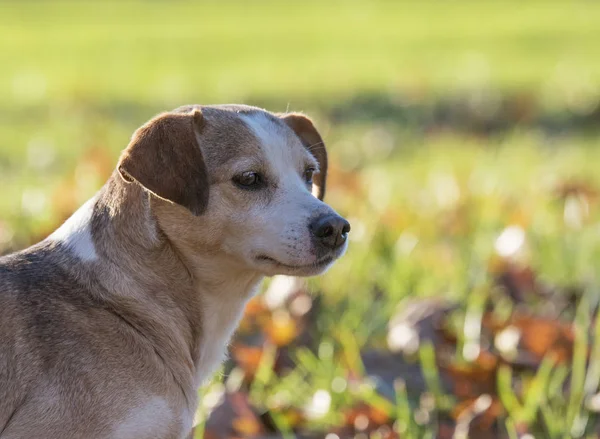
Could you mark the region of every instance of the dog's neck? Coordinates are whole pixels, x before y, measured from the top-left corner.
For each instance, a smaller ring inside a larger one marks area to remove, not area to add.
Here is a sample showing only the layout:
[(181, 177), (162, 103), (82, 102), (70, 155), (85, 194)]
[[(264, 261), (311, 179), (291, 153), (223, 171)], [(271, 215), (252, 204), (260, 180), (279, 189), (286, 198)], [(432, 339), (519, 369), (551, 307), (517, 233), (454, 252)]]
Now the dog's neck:
[(221, 361), (221, 353), (238, 323), (247, 300), (255, 293), (262, 279), (262, 275), (244, 268), (213, 248), (206, 249), (189, 243), (183, 233), (170, 225), (169, 215), (177, 216), (178, 207), (152, 196), (136, 184), (127, 184), (115, 173), (99, 193), (50, 237), (55, 240), (60, 240), (81, 263), (89, 267), (87, 280), (93, 279), (102, 285), (101, 292), (112, 297), (107, 298), (127, 305), (137, 318), (154, 319), (148, 327), (157, 327), (166, 334), (160, 342), (171, 344), (168, 350), (185, 348), (185, 360), (194, 375), (194, 384), (199, 385)]

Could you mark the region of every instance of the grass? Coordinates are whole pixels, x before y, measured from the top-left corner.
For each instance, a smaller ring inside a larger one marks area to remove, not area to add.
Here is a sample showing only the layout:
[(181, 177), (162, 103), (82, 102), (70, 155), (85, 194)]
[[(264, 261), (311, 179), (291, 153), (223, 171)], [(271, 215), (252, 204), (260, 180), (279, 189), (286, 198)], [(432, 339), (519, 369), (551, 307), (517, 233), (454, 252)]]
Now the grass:
[(68, 100), (93, 101), (112, 106), (125, 102), (137, 105), (178, 105), (183, 101), (218, 101), (268, 97), (284, 104), (310, 104), (353, 95), (362, 90), (379, 91), (407, 87), (439, 93), (488, 82), (502, 87), (528, 87), (539, 91), (555, 79), (596, 81), (600, 76), (600, 62), (594, 55), (600, 32), (596, 24), (600, 18), (600, 6), (591, 2), (580, 3), (540, 2), (502, 4), (422, 2), (373, 2), (367, 5), (357, 2), (305, 2), (283, 6), (276, 2), (258, 2), (251, 6), (241, 2), (172, 3), (134, 1), (130, 2), (38, 2), (34, 3), (2, 2), (0, 20), (4, 37), (0, 41), (0, 94), (5, 112), (14, 102), (35, 104)]
[[(360, 403), (387, 413), (396, 432), (408, 437), (444, 437), (444, 416), (461, 401), (439, 382), (444, 356), (439, 344), (423, 344), (409, 360), (424, 367), (425, 388), (416, 389), (411, 375), (378, 385), (369, 381), (361, 352), (386, 351), (390, 320), (412, 299), (442, 298), (458, 306), (451, 318), (457, 340), (453, 362), (470, 364), (468, 347), (486, 344), (485, 330), (470, 331), (468, 321), (483, 326), (490, 301), (496, 314), (509, 314), (518, 307), (568, 323), (575, 320), (572, 361), (543, 360), (537, 370), (520, 370), (504, 363), (490, 380), (497, 393), (491, 404), (502, 408), (495, 420), (506, 437), (517, 437), (530, 430), (552, 438), (589, 435), (597, 421), (593, 411), (581, 408), (598, 390), (598, 347), (593, 310), (598, 302), (597, 264), (600, 249), (598, 192), (600, 188), (597, 107), (600, 96), (600, 59), (596, 55), (600, 38), (600, 5), (592, 2), (305, 2), (299, 3), (133, 2), (0, 2), (0, 200), (0, 252), (18, 248), (42, 238), (101, 185), (133, 130), (156, 112), (191, 102), (242, 102), (263, 104), (274, 110), (306, 110), (315, 116), (331, 155), (328, 201), (350, 218), (353, 228), (349, 252), (328, 274), (310, 283), (322, 304), (311, 324), (313, 345), (289, 347), (294, 367), (284, 375), (272, 369), (282, 347), (265, 346), (253, 383), (239, 381), (239, 363), (224, 384), (246, 390), (252, 408), (272, 414), (276, 428), (289, 438), (299, 429), (290, 413), (302, 412), (316, 396), (330, 395), (329, 411), (308, 421), (302, 428), (331, 432), (347, 422), (347, 414)], [(575, 290), (573, 302), (561, 314), (540, 296), (514, 305), (495, 283), (508, 263), (532, 270), (537, 281), (557, 291), (558, 304)], [(455, 420), (465, 431), (489, 401), (484, 398)], [(481, 129), (503, 116), (507, 122), (499, 128)], [(511, 230), (523, 238), (510, 243)], [(221, 389), (219, 379), (207, 393)]]

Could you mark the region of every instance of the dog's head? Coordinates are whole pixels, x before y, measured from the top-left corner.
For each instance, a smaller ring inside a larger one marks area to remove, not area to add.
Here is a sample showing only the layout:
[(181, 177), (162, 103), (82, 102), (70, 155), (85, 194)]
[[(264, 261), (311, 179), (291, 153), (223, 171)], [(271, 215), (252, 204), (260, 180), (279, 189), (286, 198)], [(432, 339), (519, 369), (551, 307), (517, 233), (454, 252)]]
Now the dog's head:
[(160, 199), (176, 214), (170, 216), (191, 247), (195, 246), (226, 254), (248, 268), (267, 275), (283, 274), (308, 276), (324, 272), (346, 249), (350, 224), (322, 201), (325, 193), (327, 170), (327, 153), (322, 139), (310, 119), (301, 114), (275, 115), (253, 107), (241, 106), (218, 106), (210, 107), (188, 106), (158, 116), (137, 130), (118, 163), (117, 169), (126, 182), (135, 182)]

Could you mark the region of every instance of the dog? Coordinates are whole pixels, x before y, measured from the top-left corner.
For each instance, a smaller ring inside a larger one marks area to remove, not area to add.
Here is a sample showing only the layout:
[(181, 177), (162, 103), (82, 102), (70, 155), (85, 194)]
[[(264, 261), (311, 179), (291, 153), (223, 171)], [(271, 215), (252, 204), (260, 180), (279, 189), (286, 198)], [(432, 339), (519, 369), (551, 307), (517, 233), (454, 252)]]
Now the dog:
[(257, 291), (263, 277), (276, 275), (311, 276), (325, 272), (346, 250), (350, 224), (322, 201), (326, 190), (327, 154), (323, 140), (310, 119), (301, 113), (274, 114), (258, 108), (240, 105), (206, 106), (191, 105), (156, 116), (136, 131), (119, 159), (115, 171), (98, 193), (44, 241), (17, 253), (0, 258), (0, 438), (91, 439), (170, 439), (191, 437), (199, 387), (216, 370), (224, 358), (227, 345), (240, 320), (245, 304)]

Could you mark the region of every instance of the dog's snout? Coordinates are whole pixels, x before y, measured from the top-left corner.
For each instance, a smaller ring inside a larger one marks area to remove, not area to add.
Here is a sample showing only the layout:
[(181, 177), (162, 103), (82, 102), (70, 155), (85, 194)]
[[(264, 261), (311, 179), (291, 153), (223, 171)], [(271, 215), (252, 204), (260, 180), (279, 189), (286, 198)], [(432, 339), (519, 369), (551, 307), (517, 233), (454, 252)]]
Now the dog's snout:
[(314, 219), (309, 226), (309, 227), (314, 238), (322, 245), (332, 249), (337, 248), (344, 244), (347, 238), (347, 235), (351, 228), (349, 222), (340, 216), (334, 214), (330, 214)]

